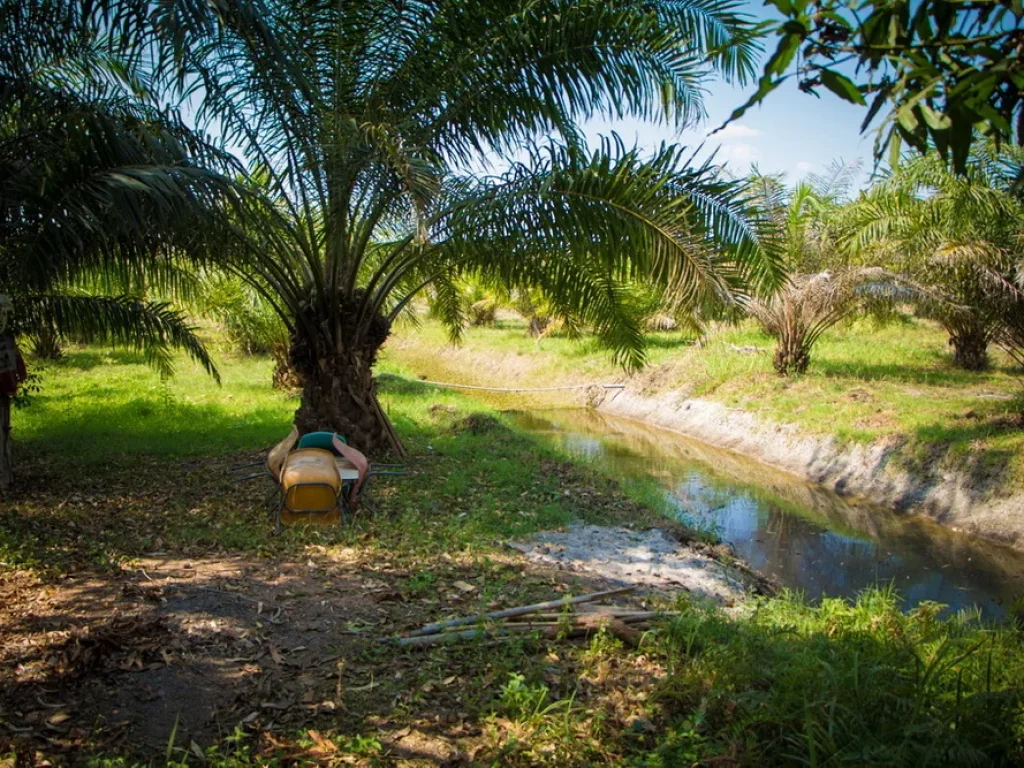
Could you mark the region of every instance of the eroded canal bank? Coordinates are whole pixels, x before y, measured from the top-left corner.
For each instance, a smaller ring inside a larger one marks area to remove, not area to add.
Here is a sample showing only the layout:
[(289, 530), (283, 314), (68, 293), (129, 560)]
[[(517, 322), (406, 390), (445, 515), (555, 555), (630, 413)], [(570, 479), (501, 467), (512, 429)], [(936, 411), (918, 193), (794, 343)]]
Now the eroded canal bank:
[(731, 452), (654, 427), (582, 408), (511, 412), (516, 427), (558, 447), (578, 460), (586, 461), (627, 482), (648, 482), (672, 514), (691, 524), (708, 529), (730, 545), (752, 567), (784, 586), (804, 591), (811, 599), (823, 596), (853, 596), (868, 586), (892, 584), (907, 606), (930, 600), (943, 603), (956, 610), (977, 607), (990, 617), (1002, 616), (1024, 592), (1024, 552), (946, 528), (923, 516), (906, 515), (865, 501), (845, 498), (829, 490)]

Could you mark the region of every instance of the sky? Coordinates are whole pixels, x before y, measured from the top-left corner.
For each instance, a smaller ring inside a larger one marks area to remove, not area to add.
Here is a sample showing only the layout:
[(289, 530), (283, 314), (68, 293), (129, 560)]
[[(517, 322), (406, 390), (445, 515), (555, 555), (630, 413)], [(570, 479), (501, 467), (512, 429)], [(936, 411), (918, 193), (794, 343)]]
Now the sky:
[[(801, 92), (794, 81), (787, 81), (769, 95), (762, 104), (749, 110), (742, 119), (713, 135), (735, 109), (745, 103), (756, 88), (756, 83), (740, 86), (719, 82), (706, 84), (705, 107), (709, 117), (700, 125), (679, 133), (671, 126), (644, 123), (636, 120), (620, 121), (593, 120), (586, 126), (589, 139), (615, 131), (628, 145), (636, 144), (651, 151), (663, 142), (684, 144), (695, 148), (703, 142), (707, 153), (717, 149), (716, 161), (723, 162), (734, 176), (746, 175), (754, 164), (764, 173), (784, 173), (791, 183), (809, 174), (824, 170), (833, 160), (860, 161), (862, 169), (861, 184), (866, 184), (873, 166), (873, 130), (861, 137), (859, 130), (867, 109), (847, 102), (825, 91), (820, 98)], [(760, 0), (745, 3), (745, 11), (760, 20), (772, 17), (776, 12), (765, 9)], [(765, 42), (767, 56), (774, 51), (774, 39)]]
[(820, 98), (799, 91), (795, 84), (786, 82), (766, 98), (764, 103), (748, 111), (743, 118), (712, 135), (713, 131), (722, 125), (734, 109), (744, 103), (757, 86), (752, 84), (742, 88), (723, 83), (711, 83), (706, 99), (707, 120), (699, 126), (677, 133), (673, 126), (646, 123), (634, 120), (620, 121), (592, 120), (587, 125), (587, 136), (592, 140), (615, 131), (628, 145), (636, 144), (646, 150), (652, 150), (663, 142), (678, 143), (695, 148), (703, 142), (705, 154), (717, 149), (716, 160), (723, 162), (734, 176), (746, 175), (753, 164), (766, 173), (784, 173), (791, 182), (825, 169), (833, 160), (860, 161), (863, 169), (861, 182), (866, 182), (873, 164), (873, 132), (860, 136), (859, 128), (866, 112), (865, 108), (845, 102), (829, 93), (823, 93)]

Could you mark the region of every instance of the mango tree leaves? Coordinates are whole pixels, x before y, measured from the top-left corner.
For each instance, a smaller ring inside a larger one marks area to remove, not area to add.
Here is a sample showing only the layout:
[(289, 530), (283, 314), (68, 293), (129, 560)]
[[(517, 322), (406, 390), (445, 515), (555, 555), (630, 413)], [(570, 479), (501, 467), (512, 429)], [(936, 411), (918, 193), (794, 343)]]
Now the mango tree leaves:
[(820, 87), (852, 103), (870, 106), (860, 130), (865, 131), (878, 119), (875, 155), (898, 158), (904, 144), (922, 152), (933, 147), (960, 172), (964, 171), (972, 142), (981, 136), (1024, 144), (1024, 15), (1021, 0), (979, 0), (970, 4), (943, 0), (767, 0), (783, 17), (768, 29), (779, 38), (775, 52), (767, 63), (755, 94), (729, 118), (735, 121), (789, 78), (796, 78), (801, 89), (816, 96)]

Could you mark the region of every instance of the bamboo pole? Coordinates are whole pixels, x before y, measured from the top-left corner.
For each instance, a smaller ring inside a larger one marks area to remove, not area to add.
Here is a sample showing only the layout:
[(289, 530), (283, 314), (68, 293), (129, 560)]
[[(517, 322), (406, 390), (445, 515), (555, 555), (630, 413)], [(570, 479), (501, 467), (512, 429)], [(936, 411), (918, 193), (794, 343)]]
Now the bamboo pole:
[[(426, 625), (418, 630), (408, 633), (406, 637), (416, 637), (434, 634), (450, 628), (470, 625), (490, 619), (495, 619), (532, 614), (546, 610), (584, 603), (609, 597), (625, 594), (636, 590), (636, 585), (587, 594), (572, 598), (562, 598), (520, 607), (516, 607), (470, 617), (464, 617)], [(387, 642), (392, 638), (377, 638), (381, 642)]]
[[(622, 613), (615, 612), (611, 613), (594, 613), (578, 614), (572, 618), (576, 621), (585, 620), (615, 619), (627, 624), (645, 622), (659, 617), (680, 615), (676, 612), (640, 611), (631, 611)], [(521, 626), (527, 623), (532, 623), (540, 625), (548, 623), (558, 623), (563, 617), (559, 614), (530, 614), (531, 620), (535, 618), (539, 621), (525, 622), (506, 622), (504, 626)]]
[(638, 647), (642, 634), (637, 629), (614, 617), (589, 616), (574, 622), (567, 628), (560, 622), (537, 624), (510, 624), (494, 629), (478, 628), (396, 638), (393, 643), (402, 647), (425, 647), (458, 641), (484, 638), (499, 639), (534, 633), (545, 639), (570, 638), (585, 637), (605, 628), (614, 636), (633, 647)]

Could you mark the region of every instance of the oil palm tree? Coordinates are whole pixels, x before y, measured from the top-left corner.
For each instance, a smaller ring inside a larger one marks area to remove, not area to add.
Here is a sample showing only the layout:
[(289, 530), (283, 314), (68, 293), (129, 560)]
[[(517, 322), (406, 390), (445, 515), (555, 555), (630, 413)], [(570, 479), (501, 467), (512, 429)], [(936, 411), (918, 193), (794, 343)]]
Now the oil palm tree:
[[(777, 275), (777, 266), (760, 246), (739, 184), (721, 180), (712, 165), (695, 163), (677, 147), (664, 146), (648, 157), (611, 138), (590, 149), (580, 139), (583, 121), (592, 116), (639, 116), (686, 126), (703, 116), (702, 85), (709, 74), (744, 81), (757, 55), (752, 27), (731, 0), (367, 0), (356, 4), (317, 0), (283, 3), (238, 0), (216, 5), (164, 4), (154, 13), (167, 15), (153, 39), (170, 30), (188, 43), (171, 68), (185, 68), (185, 95), (201, 100), (196, 119), (213, 121), (249, 160), (251, 177), (264, 202), (246, 209), (247, 239), (224, 245), (226, 267), (252, 280), (281, 314), (291, 333), (291, 358), (306, 382), (295, 422), (303, 430), (324, 428), (345, 433), (359, 447), (373, 451), (391, 436), (374, 394), (372, 367), (396, 317), (419, 291), (431, 286), (436, 309), (457, 329), (460, 298), (453, 282), (461, 275), (485, 273), (507, 286), (539, 287), (563, 311), (586, 322), (626, 366), (640, 365), (644, 358), (642, 329), (624, 303), (623, 285), (639, 279), (670, 288), (685, 301), (729, 295)], [(512, 153), (533, 146), (525, 159), (510, 161)], [(467, 172), (490, 163), (493, 175)]]
[(813, 174), (789, 190), (780, 177), (755, 174), (753, 181), (764, 214), (771, 223), (789, 273), (789, 279), (768, 297), (751, 299), (747, 307), (768, 334), (776, 338), (773, 366), (780, 375), (805, 372), (809, 365), (811, 350), (822, 334), (866, 305), (892, 296), (892, 278), (880, 269), (866, 269), (848, 264), (838, 245), (842, 230), (842, 209), (847, 200), (859, 170), (857, 165), (836, 161), (823, 174)]
[(976, 147), (968, 160), (965, 175), (957, 175), (936, 155), (921, 156), (904, 162), (851, 206), (845, 247), (861, 253), (861, 258), (882, 262), (920, 286), (917, 301), (922, 313), (940, 323), (949, 335), (954, 364), (968, 370), (982, 370), (988, 365), (987, 346), (1006, 337), (1006, 322), (1020, 313), (1021, 296), (1014, 283), (1024, 259), (1024, 205), (1013, 189), (1024, 159), (1024, 148), (987, 144)]
[[(227, 197), (237, 199), (238, 185), (222, 172), (230, 170), (232, 161), (187, 128), (175, 113), (145, 102), (134, 89), (128, 69), (119, 61), (99, 18), (84, 19), (76, 6), (32, 2), (0, 6), (0, 203), (0, 291), (12, 300), (13, 312), (7, 331), (17, 335), (42, 334), (52, 341), (65, 336), (141, 349), (164, 374), (172, 370), (171, 348), (183, 349), (215, 376), (216, 371), (204, 347), (182, 313), (166, 303), (145, 299), (145, 290), (156, 287), (169, 296), (183, 288), (177, 256), (199, 249), (203, 221), (223, 222)], [(0, 394), (0, 492), (11, 483), (10, 398)]]

